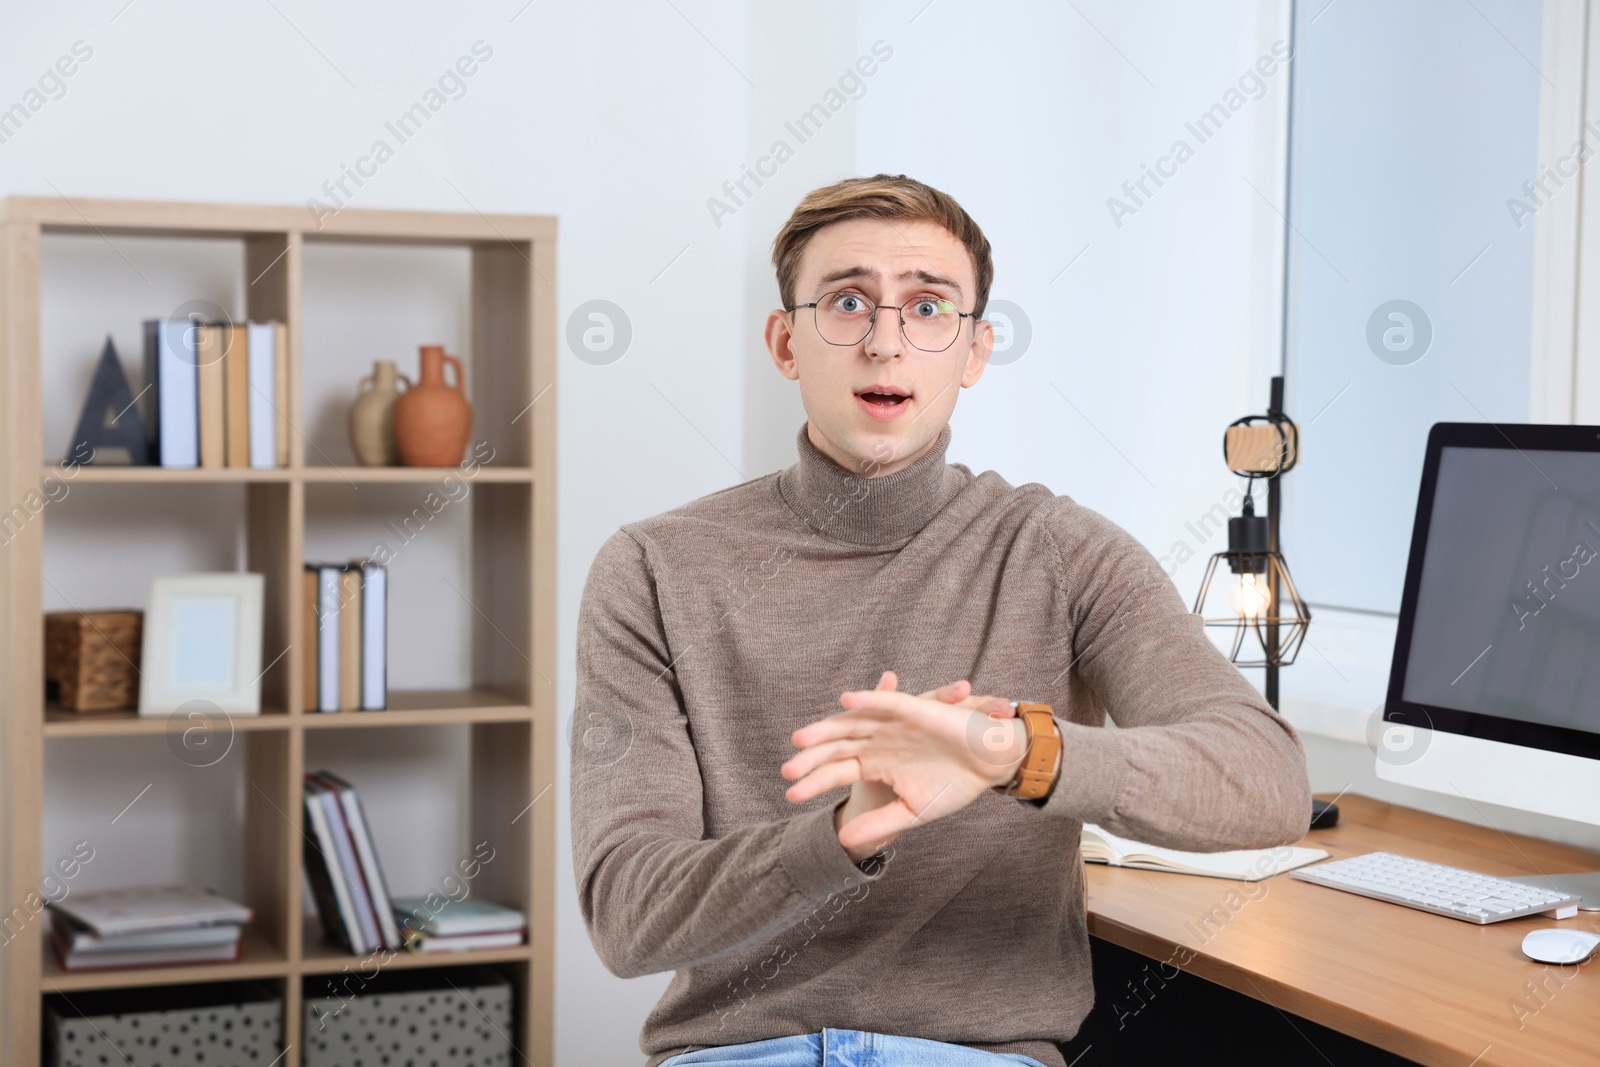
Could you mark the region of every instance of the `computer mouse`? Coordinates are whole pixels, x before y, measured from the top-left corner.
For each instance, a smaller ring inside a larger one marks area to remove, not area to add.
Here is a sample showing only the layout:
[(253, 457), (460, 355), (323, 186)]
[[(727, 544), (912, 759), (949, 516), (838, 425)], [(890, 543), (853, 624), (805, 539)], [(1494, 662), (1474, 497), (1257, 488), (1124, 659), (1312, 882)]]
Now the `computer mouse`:
[(1522, 941), (1522, 950), (1529, 958), (1538, 962), (1561, 965), (1581, 962), (1593, 954), (1600, 945), (1600, 934), (1573, 929), (1546, 928), (1530, 932)]

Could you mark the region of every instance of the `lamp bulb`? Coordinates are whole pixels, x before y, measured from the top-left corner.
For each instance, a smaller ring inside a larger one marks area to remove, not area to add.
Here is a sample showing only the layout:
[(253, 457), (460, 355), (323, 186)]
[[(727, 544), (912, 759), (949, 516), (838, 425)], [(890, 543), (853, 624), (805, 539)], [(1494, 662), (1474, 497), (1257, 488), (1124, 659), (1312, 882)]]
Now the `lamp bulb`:
[(1272, 599), (1270, 583), (1266, 574), (1247, 572), (1238, 575), (1231, 589), (1231, 599), (1234, 613), (1242, 618), (1253, 620), (1269, 613)]

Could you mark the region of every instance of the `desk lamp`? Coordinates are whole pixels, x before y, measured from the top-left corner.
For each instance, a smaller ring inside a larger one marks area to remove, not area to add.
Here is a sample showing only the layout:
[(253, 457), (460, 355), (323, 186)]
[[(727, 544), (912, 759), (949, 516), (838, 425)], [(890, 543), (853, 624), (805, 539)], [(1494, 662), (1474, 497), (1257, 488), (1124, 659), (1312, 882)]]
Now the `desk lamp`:
[[(1224, 438), (1224, 458), (1231, 472), (1247, 478), (1241, 516), (1228, 519), (1228, 548), (1210, 557), (1194, 608), (1208, 627), (1232, 630), (1230, 658), (1239, 667), (1266, 667), (1266, 699), (1275, 710), (1279, 709), (1278, 668), (1293, 664), (1310, 622), (1310, 611), (1295, 587), (1279, 544), (1280, 477), (1296, 465), (1300, 454), (1298, 426), (1283, 412), (1283, 377), (1271, 379), (1271, 400), (1266, 415), (1248, 415), (1229, 425)], [(1267, 481), (1267, 516), (1257, 516), (1251, 490), (1257, 477)], [(1218, 578), (1222, 565), (1227, 564), (1228, 577)]]

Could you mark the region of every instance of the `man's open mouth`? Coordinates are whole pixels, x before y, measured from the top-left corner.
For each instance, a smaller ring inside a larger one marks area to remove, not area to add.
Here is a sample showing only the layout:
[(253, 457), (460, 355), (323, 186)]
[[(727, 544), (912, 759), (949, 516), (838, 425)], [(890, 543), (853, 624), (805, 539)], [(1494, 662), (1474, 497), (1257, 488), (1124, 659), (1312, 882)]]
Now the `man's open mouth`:
[(906, 395), (897, 393), (873, 391), (869, 390), (856, 394), (865, 402), (886, 410), (891, 410), (908, 401), (910, 397)]

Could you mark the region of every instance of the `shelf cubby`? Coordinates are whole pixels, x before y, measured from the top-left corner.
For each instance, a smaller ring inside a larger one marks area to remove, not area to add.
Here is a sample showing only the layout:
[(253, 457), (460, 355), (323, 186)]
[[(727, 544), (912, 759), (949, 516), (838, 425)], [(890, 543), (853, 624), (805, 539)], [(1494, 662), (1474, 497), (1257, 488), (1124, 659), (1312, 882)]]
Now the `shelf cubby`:
[[(11, 533), (0, 559), (0, 675), (8, 708), (0, 722), (0, 901), (9, 907), (40, 887), (52, 797), (95, 783), (62, 780), (85, 747), (115, 745), (118, 760), (155, 790), (195, 768), (169, 752), (174, 723), (130, 710), (78, 713), (45, 705), (42, 611), (142, 606), (147, 575), (207, 568), (264, 574), (262, 713), (214, 724), (231, 741), (224, 762), (235, 800), (238, 895), (256, 911), (236, 963), (65, 974), (34, 920), (0, 952), (0, 1067), (39, 1064), (42, 996), (93, 990), (267, 979), (285, 994), (284, 1067), (299, 1067), (305, 982), (361, 963), (324, 942), (304, 903), (302, 775), (309, 769), (352, 765), (375, 782), (368, 814), (392, 839), (396, 826), (382, 796), (380, 762), (445, 737), (461, 773), (450, 792), (462, 841), (492, 841), (496, 857), (473, 883), (474, 894), (523, 908), (530, 922), (527, 943), (517, 948), (437, 957), (401, 953), (385, 966), (408, 969), (494, 963), (513, 977), (517, 996), (515, 1045), (530, 1063), (552, 1058), (555, 834), (555, 444), (555, 220), (548, 217), (346, 209), (315, 224), (302, 207), (10, 197), (0, 216), (0, 390), (8, 399), (8, 430), (0, 440), (0, 501), (18, 501), (50, 480), (68, 491)], [(132, 380), (137, 381), (140, 320), (176, 314), (188, 302), (206, 302), (236, 321), (278, 319), (287, 324), (291, 433), (288, 466), (265, 470), (62, 465), (62, 457), (107, 330)], [(360, 524), (451, 479), (466, 483), (441, 552), (402, 552), (390, 575), (408, 582), (390, 626), (404, 656), (383, 711), (322, 713), (300, 706), (305, 642), (299, 601), (304, 561), (370, 555)], [(373, 359), (393, 359), (412, 376), (418, 343), (441, 343), (464, 360), (474, 418), (468, 468), (363, 467), (354, 462), (340, 420)], [(130, 834), (96, 862), (95, 886), (122, 884), (106, 866), (152, 816), (137, 809), (95, 833)]]
[[(457, 967), (527, 961), (527, 946), (511, 948), (452, 953), (420, 954), (401, 951), (382, 965), (384, 969), (409, 969), (443, 967)], [(302, 960), (298, 972), (309, 977), (342, 975), (348, 970), (354, 971), (361, 960), (352, 960), (350, 954), (323, 942), (316, 926), (314, 922), (304, 931)], [(332, 995), (330, 991), (319, 995)], [(312, 985), (313, 995), (318, 995)]]
[(381, 711), (306, 714), (304, 725), (309, 729), (378, 729), (411, 725), (439, 725), (510, 721), (523, 722), (528, 720), (533, 709), (525, 703), (485, 689), (468, 688), (448, 690), (390, 690), (387, 708)]

